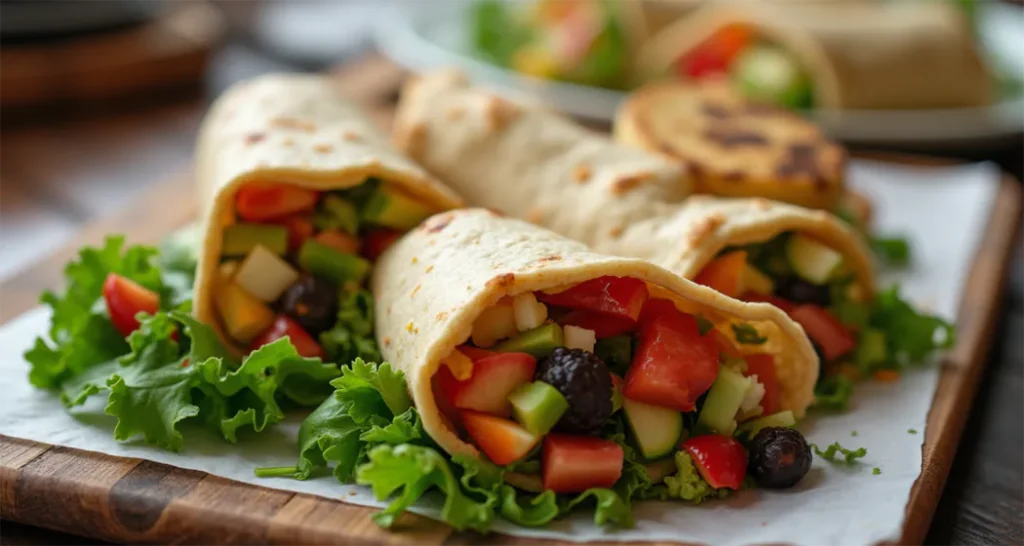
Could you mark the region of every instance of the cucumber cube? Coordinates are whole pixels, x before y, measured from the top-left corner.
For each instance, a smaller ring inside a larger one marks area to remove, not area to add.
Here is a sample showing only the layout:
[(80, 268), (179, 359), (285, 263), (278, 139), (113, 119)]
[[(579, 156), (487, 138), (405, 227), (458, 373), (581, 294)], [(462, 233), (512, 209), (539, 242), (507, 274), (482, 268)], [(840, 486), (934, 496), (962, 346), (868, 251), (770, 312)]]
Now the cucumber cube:
[(549, 384), (540, 381), (536, 381), (519, 387), (509, 395), (508, 399), (512, 406), (515, 419), (529, 432), (537, 436), (542, 436), (551, 430), (568, 408), (568, 403), (563, 395), (555, 388)]

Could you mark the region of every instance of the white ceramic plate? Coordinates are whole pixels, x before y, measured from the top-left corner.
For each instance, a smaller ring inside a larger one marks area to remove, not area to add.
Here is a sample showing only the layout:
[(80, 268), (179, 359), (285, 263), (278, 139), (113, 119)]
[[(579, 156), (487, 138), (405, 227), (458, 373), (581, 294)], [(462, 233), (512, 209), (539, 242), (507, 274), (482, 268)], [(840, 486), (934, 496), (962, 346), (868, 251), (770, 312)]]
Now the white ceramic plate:
[[(455, 65), (467, 72), (475, 81), (519, 98), (538, 102), (578, 117), (601, 121), (611, 121), (617, 106), (626, 96), (625, 92), (529, 77), (476, 58), (470, 52), (466, 23), (467, 3), (453, 0), (444, 2), (404, 3), (377, 28), (376, 39), (379, 49), (395, 62), (411, 70), (420, 71)], [(1012, 136), (1024, 131), (1024, 95), (1016, 95), (984, 107), (922, 110), (876, 110), (812, 111), (806, 113), (834, 137), (849, 142), (923, 143), (1000, 139)], [(1019, 7), (996, 2), (979, 2), (979, 25), (982, 42), (996, 66), (1024, 80), (1024, 31), (1024, 14)]]

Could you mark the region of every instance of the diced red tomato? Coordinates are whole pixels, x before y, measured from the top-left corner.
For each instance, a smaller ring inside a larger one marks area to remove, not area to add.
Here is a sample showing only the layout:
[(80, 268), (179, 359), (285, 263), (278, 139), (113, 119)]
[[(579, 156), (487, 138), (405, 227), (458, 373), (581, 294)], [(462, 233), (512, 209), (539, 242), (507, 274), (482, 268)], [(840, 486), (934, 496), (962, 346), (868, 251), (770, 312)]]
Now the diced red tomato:
[(326, 354), (320, 344), (298, 324), (286, 315), (279, 314), (269, 328), (254, 339), (248, 348), (250, 352), (284, 337), (288, 337), (300, 356), (311, 358), (324, 358)]
[(507, 400), (508, 395), (519, 386), (532, 381), (536, 366), (536, 359), (527, 353), (499, 353), (492, 356), (474, 360), (472, 375), (469, 379), (462, 381), (455, 380), (454, 384), (442, 385), (442, 390), (446, 392), (452, 405), (457, 408), (474, 410), (495, 415), (506, 416), (510, 414), (510, 406)]
[(558, 321), (563, 326), (570, 325), (594, 331), (597, 339), (601, 339), (626, 333), (632, 331), (636, 325), (636, 321), (630, 319), (612, 315), (582, 310), (572, 310)]
[(571, 309), (592, 311), (637, 321), (648, 297), (648, 290), (643, 280), (625, 277), (602, 276), (579, 284), (567, 290), (554, 294), (537, 293), (540, 300), (548, 304), (566, 307)]
[(139, 323), (135, 316), (141, 312), (155, 314), (159, 308), (159, 296), (156, 292), (144, 287), (129, 279), (114, 273), (109, 273), (105, 280), (102, 291), (106, 306), (112, 322), (115, 327), (122, 335), (127, 336), (139, 327)]
[(808, 304), (804, 304), (794, 308), (788, 313), (791, 318), (802, 326), (809, 338), (820, 346), (826, 359), (830, 361), (839, 358), (852, 350), (857, 343), (852, 333), (825, 309), (819, 306)]
[(542, 453), (543, 488), (559, 493), (578, 493), (590, 488), (608, 488), (613, 486), (621, 476), (624, 457), (622, 447), (612, 441), (594, 437), (551, 433), (545, 438)]
[(735, 345), (731, 341), (727, 339), (726, 335), (717, 330), (712, 330), (708, 335), (714, 339), (720, 352), (725, 354), (730, 357), (739, 358), (744, 358), (743, 354), (739, 352)]
[(731, 63), (740, 52), (747, 47), (752, 38), (751, 29), (745, 25), (739, 24), (731, 24), (720, 29), (704, 42), (679, 59), (676, 66), (677, 75), (683, 78), (699, 78), (726, 73)]
[(648, 324), (656, 318), (663, 316), (675, 317), (679, 312), (674, 303), (665, 299), (656, 298), (654, 299), (649, 299), (644, 306), (640, 316), (638, 330), (642, 332), (646, 328)]
[(627, 398), (658, 406), (672, 408), (682, 411), (692, 411), (698, 397), (710, 388), (718, 373), (719, 350), (712, 336), (701, 336), (695, 318), (677, 310), (672, 306), (670, 310), (659, 304), (641, 321), (640, 342), (626, 375), (624, 394)]
[(742, 294), (739, 299), (746, 302), (760, 302), (769, 303), (788, 313), (797, 306), (796, 304), (778, 296), (768, 296), (754, 292), (748, 291)]
[(688, 439), (682, 444), (682, 448), (690, 455), (695, 465), (702, 476), (712, 487), (719, 488), (725, 487), (735, 490), (739, 490), (746, 475), (747, 457), (744, 448), (737, 440), (730, 436), (714, 435), (704, 435)]
[(761, 405), (763, 409), (763, 415), (769, 415), (779, 411), (779, 397), (780, 387), (777, 376), (774, 358), (768, 354), (752, 354), (745, 357), (747, 364), (747, 371), (746, 376), (756, 375), (758, 381), (764, 386), (764, 394), (761, 401)]
[(285, 226), (288, 231), (288, 247), (290, 252), (296, 252), (302, 245), (305, 241), (313, 236), (315, 229), (313, 223), (309, 218), (302, 216), (296, 215), (278, 219), (274, 223)]
[(270, 220), (298, 213), (312, 211), (319, 197), (319, 192), (313, 190), (285, 184), (250, 184), (240, 189), (237, 194), (235, 203), (238, 216), (247, 221), (258, 222)]
[(739, 295), (742, 275), (746, 264), (747, 253), (741, 250), (727, 253), (714, 259), (704, 267), (694, 280), (698, 284), (710, 287), (727, 296), (735, 298)]
[(506, 465), (521, 459), (526, 456), (539, 440), (537, 436), (531, 434), (523, 427), (514, 421), (482, 413), (463, 410), (461, 414), (461, 421), (467, 432), (474, 442), (495, 464)]
[(397, 231), (384, 228), (372, 230), (366, 233), (363, 241), (361, 254), (366, 258), (374, 262), (396, 241), (400, 238), (401, 234)]

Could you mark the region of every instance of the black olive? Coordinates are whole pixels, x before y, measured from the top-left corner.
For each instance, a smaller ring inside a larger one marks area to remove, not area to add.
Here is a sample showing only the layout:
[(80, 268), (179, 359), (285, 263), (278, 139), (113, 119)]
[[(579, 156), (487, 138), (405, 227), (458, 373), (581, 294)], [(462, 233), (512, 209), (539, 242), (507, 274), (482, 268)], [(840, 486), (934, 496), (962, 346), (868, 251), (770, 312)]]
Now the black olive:
[(779, 280), (776, 284), (775, 294), (787, 300), (800, 304), (812, 304), (827, 307), (831, 304), (831, 295), (829, 287), (825, 285), (816, 285), (795, 277), (788, 277)]
[(610, 372), (606, 364), (595, 354), (578, 349), (557, 348), (538, 363), (534, 379), (553, 385), (566, 399), (570, 408), (562, 415), (555, 427), (559, 431), (571, 433), (586, 434), (597, 433), (612, 413), (612, 384)]
[(286, 290), (280, 301), (282, 311), (288, 314), (307, 332), (314, 337), (334, 326), (337, 321), (338, 305), (338, 290), (334, 283), (316, 276), (304, 274), (299, 280)]
[(762, 488), (788, 488), (799, 482), (810, 469), (812, 458), (811, 449), (800, 432), (794, 429), (779, 427), (767, 427), (760, 430), (749, 443), (748, 472)]

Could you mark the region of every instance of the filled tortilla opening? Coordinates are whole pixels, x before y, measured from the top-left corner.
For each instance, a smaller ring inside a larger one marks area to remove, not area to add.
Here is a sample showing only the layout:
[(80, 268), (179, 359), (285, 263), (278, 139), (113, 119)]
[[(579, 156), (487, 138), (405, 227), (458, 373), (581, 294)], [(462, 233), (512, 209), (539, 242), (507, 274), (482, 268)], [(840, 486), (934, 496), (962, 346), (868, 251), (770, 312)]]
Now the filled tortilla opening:
[(733, 23), (721, 27), (702, 42), (692, 49), (679, 56), (675, 63), (674, 69), (677, 77), (690, 80), (727, 79), (733, 88), (751, 100), (790, 108), (805, 109), (815, 106), (815, 92), (809, 71), (800, 58), (778, 41), (760, 31), (755, 26), (741, 23)]
[[(469, 336), (442, 358), (432, 378), (432, 394), (444, 422), (460, 439), (475, 446), (488, 460), (506, 469), (509, 483), (526, 490), (550, 489), (558, 493), (580, 492), (591, 487), (611, 487), (622, 475), (624, 441), (640, 452), (653, 480), (691, 433), (733, 435), (773, 422), (786, 427), (794, 423), (794, 413), (782, 409), (777, 357), (783, 350), (776, 339), (777, 327), (769, 322), (743, 322), (636, 278), (603, 276), (572, 285), (500, 295), (475, 318)], [(614, 432), (624, 423), (628, 430), (625, 437)]]
[(866, 312), (867, 298), (865, 287), (839, 251), (807, 232), (785, 231), (765, 241), (725, 248), (712, 260), (704, 266), (694, 279), (697, 283), (714, 288), (724, 294), (749, 302), (768, 302), (781, 309), (802, 326), (811, 340), (822, 363), (834, 367), (853, 357), (858, 346), (878, 343), (869, 331), (858, 331), (848, 324), (856, 319), (851, 315)]
[(374, 262), (385, 249), (404, 233), (436, 211), (424, 201), (404, 191), (393, 183), (372, 177), (345, 189), (323, 191), (299, 185), (274, 181), (251, 181), (241, 185), (231, 198), (233, 206), (222, 223), (216, 288), (212, 293), (218, 324), (237, 350), (247, 353), (287, 335), (303, 357), (333, 358), (320, 337), (345, 324), (338, 311), (347, 304), (373, 306), (364, 285)]

